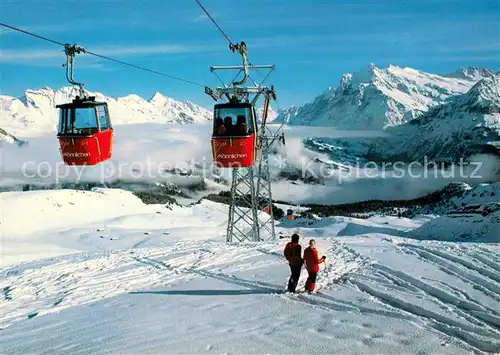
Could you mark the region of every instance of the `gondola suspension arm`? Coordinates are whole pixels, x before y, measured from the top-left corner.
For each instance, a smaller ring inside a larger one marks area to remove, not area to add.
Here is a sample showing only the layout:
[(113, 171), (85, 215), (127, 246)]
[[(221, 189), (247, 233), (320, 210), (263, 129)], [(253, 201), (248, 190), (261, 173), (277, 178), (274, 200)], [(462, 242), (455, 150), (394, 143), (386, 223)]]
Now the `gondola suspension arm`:
[(229, 44), (229, 48), (233, 53), (238, 52), (242, 56), (244, 77), (241, 80), (232, 82), (233, 86), (236, 87), (244, 84), (247, 80), (249, 75), (248, 68), (247, 47), (245, 42), (237, 43), (233, 43), (229, 37), (224, 31), (210, 14), (199, 0), (195, 0), (200, 7), (217, 28), (219, 31)]
[(75, 45), (65, 44), (66, 64), (62, 64), (66, 67), (66, 77), (68, 82), (79, 87), (79, 95), (81, 99), (85, 98), (86, 96), (84, 88), (84, 83), (76, 82), (74, 79), (74, 58), (76, 54), (84, 53), (86, 52), (85, 48)]
[(242, 41), (240, 44), (235, 44), (231, 43), (230, 48), (233, 53), (237, 51), (242, 57), (243, 65), (243, 70), (244, 74), (243, 78), (239, 81), (233, 81), (233, 86), (237, 86), (242, 85), (246, 82), (249, 75), (248, 71), (248, 67), (247, 48), (246, 43)]

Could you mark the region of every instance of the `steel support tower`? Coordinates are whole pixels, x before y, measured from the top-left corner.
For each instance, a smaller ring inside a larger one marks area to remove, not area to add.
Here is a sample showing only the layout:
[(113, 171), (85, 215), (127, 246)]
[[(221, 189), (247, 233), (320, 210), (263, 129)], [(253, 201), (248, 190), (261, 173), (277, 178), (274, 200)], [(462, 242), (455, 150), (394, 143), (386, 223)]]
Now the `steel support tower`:
[[(273, 133), (266, 127), (266, 121), (271, 100), (277, 100), (273, 87), (264, 86), (264, 83), (274, 69), (274, 65), (249, 65), (246, 55), (246, 46), (243, 42), (234, 47), (233, 51), (239, 52), (243, 59), (243, 66), (214, 66), (210, 68), (221, 82), (223, 86), (215, 89), (205, 87), (205, 92), (217, 101), (222, 100), (230, 100), (235, 98), (239, 102), (249, 102), (254, 108), (260, 98), (264, 97), (264, 106), (262, 112), (262, 122), (258, 131), (258, 152), (255, 164), (247, 168), (232, 168), (231, 199), (229, 210), (226, 239), (227, 243), (242, 242), (276, 241), (276, 237), (272, 204), (272, 195), (269, 165), (269, 156), (270, 150), (275, 143), (282, 141), (282, 133), (277, 132)], [(217, 72), (223, 70), (237, 72), (230, 84), (225, 84)], [(252, 76), (253, 72), (258, 72), (262, 79), (258, 83)], [(235, 81), (240, 75), (244, 75), (241, 80)]]
[[(264, 136), (262, 140), (262, 148), (260, 160), (253, 166), (248, 168), (237, 168), (233, 170), (231, 189), (231, 200), (229, 212), (226, 239), (227, 243), (248, 241), (255, 242), (276, 240), (273, 210), (272, 205), (272, 195), (268, 156), (272, 143), (274, 143), (274, 137)], [(266, 207), (270, 207), (266, 212)]]

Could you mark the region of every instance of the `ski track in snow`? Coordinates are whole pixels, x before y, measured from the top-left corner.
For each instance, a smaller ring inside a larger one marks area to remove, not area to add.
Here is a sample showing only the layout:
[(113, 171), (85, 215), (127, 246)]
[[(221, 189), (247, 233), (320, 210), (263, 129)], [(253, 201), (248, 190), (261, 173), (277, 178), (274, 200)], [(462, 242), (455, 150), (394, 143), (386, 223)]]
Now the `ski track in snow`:
[[(427, 325), (449, 336), (464, 342), (475, 350), (496, 353), (500, 351), (500, 310), (481, 302), (476, 301), (468, 292), (442, 281), (424, 277), (416, 277), (395, 269), (379, 264), (373, 264), (369, 275), (360, 274), (355, 277), (350, 277), (348, 282), (355, 285), (358, 289), (391, 308), (403, 311), (410, 315), (423, 320)], [(497, 271), (500, 265), (493, 261), (497, 259), (493, 251), (483, 251), (483, 261), (488, 260), (485, 264), (473, 263), (451, 253), (458, 250), (448, 250), (444, 252), (435, 248), (400, 242), (399, 246), (405, 254), (413, 254), (429, 263), (436, 266), (445, 273), (459, 278), (474, 289), (478, 290), (491, 299), (491, 304), (498, 305), (499, 275)], [(469, 257), (477, 260), (478, 254), (477, 248), (475, 252), (469, 253)], [(463, 247), (462, 254), (467, 249)]]
[(484, 268), (481, 272), (474, 272), (476, 269), (471, 269), (461, 263), (458, 263), (451, 259), (451, 257), (439, 251), (410, 244), (404, 245), (408, 252), (412, 252), (418, 255), (427, 261), (437, 265), (442, 271), (459, 278), (473, 286), (473, 288), (481, 291), (486, 295), (499, 301), (500, 301), (500, 285), (499, 283), (482, 276), (485, 272)]
[[(0, 302), (0, 308), (3, 316), (0, 322), (0, 328), (4, 328), (20, 320), (57, 312), (67, 308), (86, 304), (113, 297), (125, 293), (162, 286), (169, 286), (198, 277), (213, 278), (253, 289), (261, 289), (270, 293), (282, 293), (285, 286), (255, 281), (248, 281), (235, 277), (232, 273), (283, 264), (281, 253), (275, 244), (261, 245), (257, 248), (246, 245), (227, 245), (221, 242), (196, 241), (194, 242), (178, 242), (169, 247), (136, 249), (128, 251), (77, 254), (53, 258), (20, 265), (2, 270), (2, 278), (0, 286), (3, 290), (3, 298)], [(335, 242), (332, 248), (327, 250), (326, 255), (335, 256), (335, 261), (322, 275), (317, 287), (327, 287), (345, 274), (359, 267), (358, 257)]]
[[(442, 273), (444, 278), (412, 274), (381, 263), (359, 252), (349, 243), (333, 238), (318, 238), (323, 254), (327, 256), (327, 264), (318, 274), (318, 291), (310, 295), (300, 293), (292, 294), (285, 292), (286, 280), (255, 278), (257, 272), (264, 276), (269, 267), (283, 268), (282, 244), (258, 244), (228, 245), (221, 241), (209, 240), (178, 241), (163, 247), (151, 247), (127, 250), (72, 254), (22, 264), (1, 270), (0, 287), (3, 291), (0, 297), (1, 329), (16, 323), (69, 308), (97, 302), (127, 293), (136, 294), (155, 293), (154, 289), (171, 287), (198, 278), (212, 279), (247, 289), (249, 293), (267, 294), (283, 302), (297, 302), (305, 306), (329, 312), (343, 312), (402, 320), (436, 332), (465, 349), (476, 352), (500, 352), (500, 312), (498, 308), (500, 285), (500, 256), (492, 249), (477, 247), (449, 247), (444, 251), (441, 245), (390, 241), (390, 248), (395, 248), (406, 258), (412, 257)], [(346, 288), (360, 293), (364, 301), (341, 298), (335, 292)], [(447, 282), (446, 277), (454, 277), (464, 284), (463, 288)], [(303, 288), (308, 274), (303, 270), (298, 289)], [(476, 296), (478, 292), (483, 296), (480, 302)]]

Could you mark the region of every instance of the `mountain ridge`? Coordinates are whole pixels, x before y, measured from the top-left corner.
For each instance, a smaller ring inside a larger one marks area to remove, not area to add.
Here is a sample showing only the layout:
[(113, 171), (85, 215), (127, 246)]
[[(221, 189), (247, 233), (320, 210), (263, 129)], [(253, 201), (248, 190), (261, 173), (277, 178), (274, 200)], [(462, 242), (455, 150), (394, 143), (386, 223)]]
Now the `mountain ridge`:
[[(25, 91), (24, 95), (18, 98), (0, 95), (0, 126), (10, 133), (19, 136), (42, 132), (56, 131), (58, 116), (56, 105), (69, 102), (77, 95), (77, 91), (71, 87), (65, 87), (55, 90), (48, 87), (44, 87), (37, 90), (29, 89)], [(113, 125), (154, 122), (159, 123), (199, 123), (211, 120), (212, 114), (208, 110), (189, 101), (181, 102), (157, 92), (149, 99), (145, 99), (135, 94), (130, 94), (124, 97), (112, 98), (98, 92), (87, 92), (91, 96), (95, 96), (97, 101), (107, 101)]]
[(387, 129), (391, 139), (378, 139), (371, 148), (372, 159), (381, 160), (421, 160), (424, 156), (430, 159), (438, 161), (458, 161), (476, 154), (486, 153), (500, 156), (500, 74), (493, 74), (480, 80), (466, 93), (455, 97), (446, 103), (432, 108), (421, 116), (412, 121), (405, 124)]
[(465, 93), (481, 79), (495, 74), (493, 70), (472, 67), (462, 68), (453, 73), (442, 75), (428, 73), (408, 67), (403, 68), (392, 65), (382, 69), (372, 63), (357, 72), (344, 74), (341, 79), (337, 88), (330, 88), (319, 95), (311, 102), (301, 106), (293, 106), (280, 112), (275, 122), (283, 122), (290, 124), (320, 126), (333, 126), (340, 129), (354, 129), (358, 130), (373, 129), (377, 130), (399, 125), (415, 119), (433, 107), (443, 104), (453, 96)]

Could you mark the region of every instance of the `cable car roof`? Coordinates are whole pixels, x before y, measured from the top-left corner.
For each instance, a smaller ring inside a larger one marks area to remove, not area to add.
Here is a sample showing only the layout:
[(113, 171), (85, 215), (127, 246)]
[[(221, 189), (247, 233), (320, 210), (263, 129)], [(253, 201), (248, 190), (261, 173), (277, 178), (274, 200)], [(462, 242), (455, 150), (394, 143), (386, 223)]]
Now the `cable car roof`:
[(229, 102), (231, 103), (226, 103), (216, 104), (215, 103), (214, 108), (252, 108), (252, 104), (250, 103), (233, 103)]
[(101, 102), (95, 101), (95, 97), (88, 97), (83, 99), (75, 99), (72, 101), (74, 102), (57, 105), (56, 108), (68, 109), (73, 108), (87, 108), (106, 105), (107, 107), (107, 102)]

